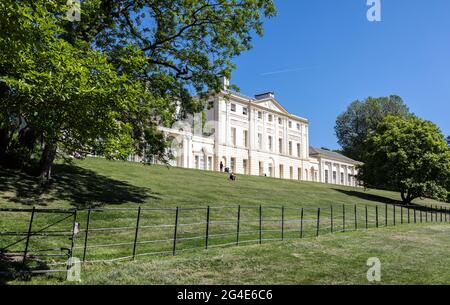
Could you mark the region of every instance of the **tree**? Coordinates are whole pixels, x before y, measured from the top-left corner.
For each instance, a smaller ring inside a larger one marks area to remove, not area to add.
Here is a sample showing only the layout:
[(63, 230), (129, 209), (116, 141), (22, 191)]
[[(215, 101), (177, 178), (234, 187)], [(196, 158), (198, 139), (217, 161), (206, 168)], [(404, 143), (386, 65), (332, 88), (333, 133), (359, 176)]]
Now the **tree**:
[[(95, 149), (110, 157), (124, 157), (132, 151), (130, 125), (121, 120), (121, 114), (135, 107), (139, 98), (144, 96), (144, 88), (141, 82), (134, 81), (124, 73), (119, 74), (106, 56), (82, 41), (71, 44), (61, 37), (65, 32), (57, 25), (59, 21), (57, 12), (63, 12), (65, 7), (55, 2), (44, 3), (36, 1), (21, 5), (2, 1), (2, 17), (16, 26), (0, 36), (0, 44), (7, 52), (7, 56), (2, 56), (0, 62), (0, 80), (4, 89), (0, 97), (0, 111), (2, 119), (2, 154), (7, 150), (16, 152), (22, 160), (32, 159), (34, 154), (38, 154), (37, 174), (42, 177), (50, 178), (51, 167), (58, 151), (71, 154), (75, 151)], [(26, 31), (31, 29), (32, 37)], [(20, 46), (14, 50), (15, 45)]]
[(402, 200), (405, 204), (410, 204), (415, 198), (424, 197), (445, 200), (447, 196), (447, 189), (450, 177), (450, 151), (440, 130), (435, 124), (416, 117), (402, 118), (391, 116), (387, 116), (374, 131), (370, 133), (365, 143), (367, 147), (365, 158), (365, 163), (361, 166), (358, 179), (364, 182), (365, 186), (385, 189), (400, 192)]
[(365, 147), (364, 142), (370, 131), (376, 129), (377, 125), (388, 115), (396, 115), (402, 117), (408, 117), (410, 113), (408, 108), (399, 96), (391, 95), (392, 96), (376, 98), (370, 97), (363, 101), (356, 100), (348, 106), (347, 110), (338, 116), (335, 127), (336, 135), (338, 139), (338, 143), (342, 148), (342, 153), (348, 157), (360, 161), (364, 162), (364, 155)]
[(234, 66), (232, 59), (251, 47), (252, 33), (263, 34), (262, 18), (275, 16), (275, 8), (271, 0), (146, 0), (82, 0), (82, 22), (70, 22), (64, 18), (68, 8), (62, 0), (15, 1), (5, 0), (0, 3), (0, 128), (0, 155), (16, 151), (21, 159), (31, 159), (36, 152), (40, 153), (39, 172), (42, 177), (49, 176), (51, 166), (57, 152), (68, 153), (79, 150), (94, 150), (112, 158), (122, 158), (132, 152), (142, 155), (149, 153), (164, 157), (165, 138), (155, 130), (157, 125), (169, 125), (178, 118), (174, 115), (179, 108), (182, 115), (202, 110), (207, 97), (221, 89), (221, 76), (229, 77)]

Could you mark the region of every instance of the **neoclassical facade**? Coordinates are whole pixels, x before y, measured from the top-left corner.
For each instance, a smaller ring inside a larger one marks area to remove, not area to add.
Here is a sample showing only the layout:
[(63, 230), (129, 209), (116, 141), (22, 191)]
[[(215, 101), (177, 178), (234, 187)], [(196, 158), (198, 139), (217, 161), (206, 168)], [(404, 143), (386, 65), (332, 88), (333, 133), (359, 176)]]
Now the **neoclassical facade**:
[(221, 162), (224, 167), (237, 174), (264, 176), (285, 179), (311, 181), (352, 186), (356, 186), (355, 175), (358, 162), (335, 153), (321, 149), (309, 147), (309, 124), (308, 120), (290, 113), (276, 100), (273, 93), (260, 94), (253, 97), (248, 97), (234, 92), (224, 91), (213, 99), (209, 103), (203, 114), (182, 122), (178, 122), (171, 128), (160, 128), (172, 141), (171, 151), (173, 158), (171, 165), (180, 167), (212, 171), (219, 171)]

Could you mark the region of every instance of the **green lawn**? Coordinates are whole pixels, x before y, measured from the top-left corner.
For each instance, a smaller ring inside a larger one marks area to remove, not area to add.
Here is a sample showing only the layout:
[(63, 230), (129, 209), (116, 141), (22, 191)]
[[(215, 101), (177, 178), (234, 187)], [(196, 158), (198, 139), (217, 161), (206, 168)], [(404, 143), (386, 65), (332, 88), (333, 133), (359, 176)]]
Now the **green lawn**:
[[(2, 170), (0, 177), (0, 208), (11, 207), (28, 208), (32, 206), (39, 208), (106, 208), (111, 210), (92, 211), (86, 255), (86, 261), (109, 260), (132, 256), (134, 245), (137, 208), (142, 207), (136, 253), (140, 265), (164, 264), (168, 269), (161, 268), (160, 278), (145, 280), (146, 274), (141, 278), (142, 282), (160, 283), (166, 279), (168, 283), (178, 283), (185, 278), (176, 279), (169, 276), (177, 266), (177, 262), (192, 259), (193, 264), (204, 258), (209, 259), (223, 252), (214, 248), (235, 245), (237, 241), (236, 228), (238, 205), (241, 205), (239, 242), (243, 246), (238, 249), (227, 248), (225, 253), (238, 264), (266, 253), (275, 252), (273, 257), (266, 257), (267, 261), (274, 260), (273, 268), (282, 268), (291, 261), (281, 259), (286, 251), (297, 245), (315, 245), (317, 232), (321, 235), (318, 246), (324, 241), (340, 243), (342, 238), (353, 237), (355, 246), (364, 244), (365, 234), (360, 232), (330, 235), (331, 231), (353, 231), (357, 228), (365, 230), (366, 206), (369, 231), (376, 226), (376, 212), (378, 212), (378, 225), (396, 228), (380, 229), (381, 239), (387, 241), (394, 232), (404, 230), (402, 223), (431, 221), (435, 205), (448, 206), (428, 199), (415, 201), (414, 209), (404, 209), (394, 205), (399, 204), (399, 194), (391, 192), (259, 177), (239, 176), (237, 182), (230, 182), (225, 174), (160, 166), (146, 166), (134, 163), (109, 161), (97, 158), (88, 158), (70, 165), (57, 163), (54, 170), (52, 183), (43, 188), (35, 179), (20, 173)], [(63, 221), (63, 215), (37, 213), (33, 221), (33, 232), (54, 223), (50, 229), (57, 233), (70, 231), (73, 219), (69, 217)], [(27, 232), (30, 213), (12, 213), (0, 212), (0, 232)], [(67, 236), (32, 236), (29, 247), (31, 253), (36, 250), (70, 247), (70, 241)], [(83, 258), (88, 211), (82, 210), (76, 215), (82, 231), (76, 238), (74, 256)], [(0, 246), (13, 253), (20, 253), (24, 248), (24, 241), (12, 236), (0, 236)], [(188, 277), (190, 283), (232, 283), (241, 280), (232, 278), (222, 278), (206, 272), (204, 278), (199, 274), (192, 278)], [(86, 276), (93, 269), (92, 277), (86, 278), (86, 282), (104, 282), (101, 276), (115, 271), (102, 264), (98, 265), (86, 266)], [(303, 278), (294, 272), (284, 272), (283, 278), (273, 283), (321, 282), (318, 277)], [(173, 242), (176, 207), (180, 207), (178, 223), (176, 249), (179, 256), (172, 258)], [(211, 206), (208, 244), (211, 252), (204, 253), (207, 206)], [(304, 261), (312, 260), (323, 265), (324, 282), (333, 282), (327, 275), (326, 266), (314, 251)], [(135, 264), (114, 265), (114, 270), (129, 269), (134, 271)], [(241, 281), (252, 284), (258, 268), (253, 275), (249, 274)], [(321, 209), (319, 230), (317, 231), (317, 207)], [(37, 277), (36, 280), (51, 281), (57, 277)], [(261, 227), (259, 220), (259, 205), (263, 207)], [(283, 236), (286, 242), (271, 244), (267, 242), (280, 240)], [(355, 259), (360, 254), (364, 250), (355, 248)], [(435, 223), (440, 221), (438, 213), (433, 215)], [(412, 227), (408, 227), (408, 234), (416, 234)], [(261, 237), (264, 246), (255, 247)], [(431, 234), (428, 226), (425, 234)], [(301, 219), (301, 208), (305, 214)], [(12, 280), (2, 278), (0, 282)], [(274, 259), (277, 252), (280, 259)], [(343, 259), (336, 256), (336, 262)], [(301, 235), (305, 239), (297, 241)], [(0, 269), (10, 267), (0, 265)], [(418, 213), (414, 219), (414, 210)]]
[[(450, 265), (450, 225), (436, 224), (432, 225), (422, 224), (359, 231), (300, 240), (230, 248), (188, 253), (179, 256), (154, 259), (144, 259), (133, 262), (88, 264), (82, 267), (82, 284), (369, 284), (366, 278), (367, 266), (367, 258), (376, 257), (381, 260), (381, 284), (450, 284), (450, 274), (445, 266)], [(39, 276), (32, 279), (32, 284), (56, 284), (65, 283), (61, 276)], [(30, 282), (20, 281), (15, 284), (26, 284)]]
[[(6, 171), (0, 176), (0, 205), (3, 207), (35, 205), (45, 207), (73, 207), (82, 208), (90, 206), (129, 207), (145, 206), (150, 207), (161, 207), (223, 205), (282, 205), (300, 207), (327, 207), (331, 204), (356, 204), (361, 205), (379, 203), (399, 203), (399, 194), (385, 191), (369, 190), (316, 183), (283, 180), (261, 177), (239, 176), (236, 183), (229, 182), (225, 174), (160, 166), (146, 166), (134, 163), (110, 161), (96, 158), (88, 158), (82, 161), (75, 161), (74, 166), (60, 164), (54, 167), (54, 180), (52, 185), (43, 190), (39, 188), (36, 181), (22, 174)], [(417, 200), (416, 203), (424, 205), (439, 204), (432, 200)]]

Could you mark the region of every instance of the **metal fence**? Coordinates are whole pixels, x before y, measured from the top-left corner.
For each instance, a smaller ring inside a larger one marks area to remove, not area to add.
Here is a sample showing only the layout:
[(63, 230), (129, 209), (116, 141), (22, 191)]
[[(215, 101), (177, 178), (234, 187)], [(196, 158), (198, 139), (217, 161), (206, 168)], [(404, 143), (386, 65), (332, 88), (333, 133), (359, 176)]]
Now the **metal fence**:
[(380, 205), (334, 205), (319, 208), (283, 206), (223, 206), (160, 208), (99, 208), (83, 210), (43, 209), (0, 209), (0, 253), (3, 258), (7, 257), (24, 262), (28, 260), (45, 262), (47, 270), (51, 271), (50, 266), (63, 265), (69, 257), (78, 257), (84, 262), (100, 262), (133, 259), (143, 256), (158, 255), (175, 255), (179, 252), (230, 246), (238, 246), (248, 244), (261, 244), (265, 242), (317, 237), (326, 234), (398, 225), (406, 223), (450, 222), (450, 211), (447, 207), (437, 206)]

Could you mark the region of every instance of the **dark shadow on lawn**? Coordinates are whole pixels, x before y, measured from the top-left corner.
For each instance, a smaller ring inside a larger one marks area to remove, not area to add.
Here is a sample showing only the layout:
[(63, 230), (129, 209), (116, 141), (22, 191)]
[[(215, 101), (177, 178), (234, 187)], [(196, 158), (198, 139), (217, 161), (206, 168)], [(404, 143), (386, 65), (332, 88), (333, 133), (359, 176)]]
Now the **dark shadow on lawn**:
[(357, 197), (364, 200), (372, 201), (376, 203), (381, 203), (395, 205), (400, 205), (403, 203), (399, 200), (397, 200), (377, 195), (371, 194), (361, 191), (349, 190), (333, 188), (334, 191), (337, 191), (344, 194), (348, 196)]
[[(402, 201), (389, 198), (377, 195), (367, 193), (363, 191), (347, 190), (334, 188), (333, 190), (337, 191), (349, 196), (358, 197), (358, 198), (383, 204), (403, 206), (405, 208), (420, 210), (425, 211), (434, 212), (438, 212), (441, 210), (438, 208), (411, 203), (409, 206), (405, 206)], [(450, 213), (449, 211), (443, 213)]]
[[(34, 271), (46, 271), (50, 270), (49, 266), (45, 262), (37, 260), (31, 256), (24, 264), (23, 261), (22, 254), (6, 253), (2, 253), (0, 250), (0, 286), (5, 285), (14, 280), (29, 281), (35, 276), (39, 276), (43, 274), (38, 274), (32, 272)], [(57, 277), (63, 279), (67, 275), (63, 272), (64, 277)]]
[(111, 178), (97, 174), (96, 172), (76, 166), (67, 164), (58, 164), (54, 166), (52, 179), (42, 186), (39, 179), (19, 172), (0, 168), (0, 191), (3, 199), (12, 202), (28, 205), (35, 205), (46, 206), (48, 203), (59, 200), (66, 200), (72, 205), (77, 208), (82, 208), (95, 207), (107, 205), (119, 205), (125, 203), (134, 203), (139, 204), (143, 203), (148, 199), (159, 199), (158, 194), (152, 193), (150, 189), (141, 187), (134, 186), (126, 182), (115, 180)]

